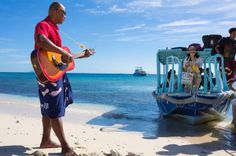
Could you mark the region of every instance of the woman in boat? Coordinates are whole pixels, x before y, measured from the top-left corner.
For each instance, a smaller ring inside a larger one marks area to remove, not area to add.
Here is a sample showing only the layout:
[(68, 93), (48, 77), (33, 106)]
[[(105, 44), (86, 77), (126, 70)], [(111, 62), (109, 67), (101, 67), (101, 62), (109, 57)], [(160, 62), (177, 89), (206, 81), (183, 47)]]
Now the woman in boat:
[(183, 71), (188, 72), (193, 74), (193, 83), (189, 84), (186, 84), (184, 88), (186, 92), (192, 91), (196, 92), (199, 87), (201, 80), (200, 69), (201, 65), (202, 67), (203, 61), (199, 56), (197, 53), (196, 48), (192, 45), (191, 44), (188, 48), (188, 52), (187, 56), (184, 61), (183, 66)]

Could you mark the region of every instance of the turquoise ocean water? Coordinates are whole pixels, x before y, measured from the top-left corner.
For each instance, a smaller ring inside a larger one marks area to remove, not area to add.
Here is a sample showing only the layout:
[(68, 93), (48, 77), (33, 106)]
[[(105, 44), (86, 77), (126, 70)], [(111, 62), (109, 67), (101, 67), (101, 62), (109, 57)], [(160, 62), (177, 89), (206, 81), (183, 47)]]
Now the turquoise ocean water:
[[(213, 128), (212, 124), (195, 126), (185, 124), (175, 120), (161, 117), (156, 102), (152, 96), (152, 91), (154, 91), (156, 86), (156, 75), (150, 75), (143, 77), (135, 77), (130, 74), (75, 74), (69, 73), (68, 76), (70, 80), (73, 92), (75, 105), (89, 105), (90, 107), (101, 106), (101, 108), (106, 107), (112, 107), (115, 108), (89, 121), (88, 124), (104, 126), (111, 126), (117, 124), (124, 125), (121, 130), (142, 132), (144, 138), (151, 139), (164, 136), (200, 136), (205, 134), (211, 132), (223, 141), (222, 142), (224, 148), (236, 148), (236, 137), (229, 129), (225, 128), (219, 129)], [(34, 73), (8, 73), (0, 72), (0, 94), (18, 95), (28, 97), (38, 97), (37, 89), (37, 85)], [(227, 118), (223, 122), (229, 122), (232, 117), (232, 111), (230, 110), (227, 115)]]
[[(91, 124), (103, 124), (110, 125), (114, 124), (118, 121), (124, 124), (129, 121), (136, 122), (141, 122), (144, 124), (156, 122), (159, 113), (154, 99), (151, 94), (154, 89), (155, 89), (156, 83), (155, 75), (149, 75), (145, 77), (135, 77), (130, 74), (77, 74), (69, 73), (68, 76), (70, 80), (73, 92), (74, 102), (76, 104), (100, 105), (103, 107), (106, 106), (111, 106), (115, 108), (113, 111), (108, 112), (102, 116), (104, 120), (99, 119), (92, 121), (91, 120)], [(1, 72), (0, 75), (0, 93), (8, 94), (25, 96), (30, 97), (38, 97), (37, 85), (34, 73), (5, 73)], [(133, 124), (137, 126), (131, 128), (135, 129), (144, 128), (139, 124)], [(148, 130), (151, 126), (146, 126)]]

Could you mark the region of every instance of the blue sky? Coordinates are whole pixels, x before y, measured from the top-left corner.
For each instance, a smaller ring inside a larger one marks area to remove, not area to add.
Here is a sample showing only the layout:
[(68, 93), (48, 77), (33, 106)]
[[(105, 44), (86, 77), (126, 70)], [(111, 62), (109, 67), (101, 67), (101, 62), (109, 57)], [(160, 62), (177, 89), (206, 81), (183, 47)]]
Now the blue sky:
[[(167, 47), (184, 46), (188, 46), (188, 44), (196, 42), (202, 44), (201, 36), (205, 34), (220, 34), (227, 37), (229, 27), (236, 27), (236, 16), (235, 12), (236, 8), (236, 0), (61, 0), (60, 2), (66, 7), (67, 17), (64, 23), (58, 27), (62, 30), (61, 36), (63, 41), (63, 45), (68, 46), (73, 53), (81, 50), (78, 45), (77, 42), (96, 49), (96, 54), (88, 59), (76, 60), (76, 67), (72, 72), (81, 73), (133, 73), (135, 66), (141, 66), (149, 73), (155, 73), (156, 67), (156, 63), (155, 56), (158, 49), (162, 49)], [(15, 72), (13, 71), (25, 72), (32, 71), (30, 60), (30, 54), (33, 49), (34, 42), (33, 40), (34, 28), (36, 24), (47, 16), (48, 8), (53, 0), (0, 0), (0, 7), (0, 72)], [(74, 39), (76, 43), (69, 39), (68, 35)]]

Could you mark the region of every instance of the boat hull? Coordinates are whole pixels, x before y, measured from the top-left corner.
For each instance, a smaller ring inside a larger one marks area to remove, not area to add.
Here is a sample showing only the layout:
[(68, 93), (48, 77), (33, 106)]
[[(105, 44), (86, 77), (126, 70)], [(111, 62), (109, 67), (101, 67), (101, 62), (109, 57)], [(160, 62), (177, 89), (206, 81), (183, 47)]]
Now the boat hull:
[(134, 73), (133, 76), (146, 76), (148, 74), (144, 73)]
[(234, 92), (230, 91), (218, 94), (199, 94), (195, 95), (184, 93), (169, 94), (167, 93), (157, 94), (154, 90), (153, 95), (157, 102), (157, 104), (163, 116), (171, 116), (184, 119), (188, 122), (192, 124), (198, 124), (212, 120), (216, 120), (223, 119), (230, 106), (231, 101), (234, 96)]

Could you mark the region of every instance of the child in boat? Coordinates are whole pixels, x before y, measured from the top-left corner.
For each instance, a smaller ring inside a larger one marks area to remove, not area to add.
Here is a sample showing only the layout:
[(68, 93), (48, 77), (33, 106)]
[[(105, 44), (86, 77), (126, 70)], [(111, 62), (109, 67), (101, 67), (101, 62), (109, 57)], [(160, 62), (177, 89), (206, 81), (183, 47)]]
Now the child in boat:
[(188, 72), (193, 74), (193, 83), (189, 84), (185, 84), (185, 86), (184, 88), (186, 92), (193, 90), (195, 93), (199, 87), (201, 80), (200, 69), (201, 65), (202, 67), (203, 61), (199, 56), (197, 53), (196, 48), (192, 45), (191, 44), (188, 48), (188, 52), (187, 56), (184, 61), (183, 66), (183, 71)]

